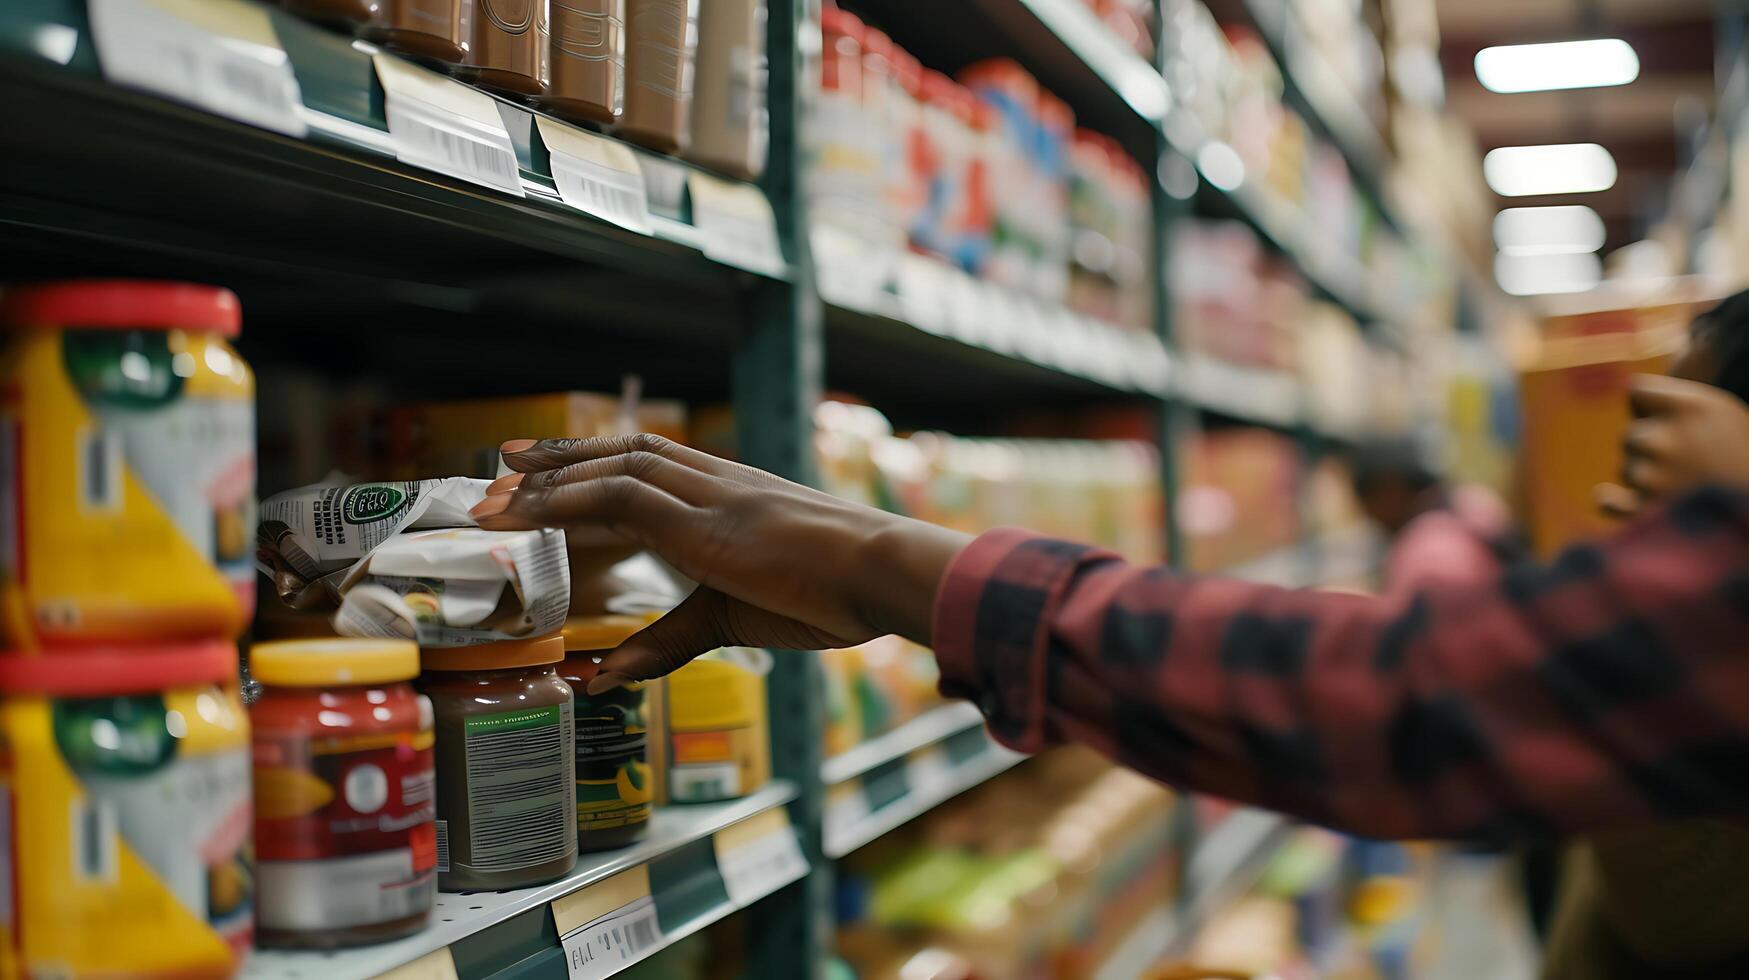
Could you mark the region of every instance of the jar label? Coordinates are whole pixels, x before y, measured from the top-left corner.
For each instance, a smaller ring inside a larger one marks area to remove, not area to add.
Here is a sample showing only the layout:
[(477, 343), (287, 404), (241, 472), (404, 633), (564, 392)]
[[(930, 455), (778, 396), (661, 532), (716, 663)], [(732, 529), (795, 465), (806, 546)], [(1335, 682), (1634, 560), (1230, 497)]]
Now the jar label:
[(565, 859), (575, 848), (572, 703), (568, 700), (561, 704), (468, 716), (463, 721), (467, 807), (467, 852), (461, 853), (456, 827), (449, 827), (452, 863), (480, 874), (510, 871)]
[(576, 815), (580, 833), (609, 830), (646, 823), (650, 819), (653, 785), (648, 759), (647, 731), (644, 707), (646, 691), (622, 687), (599, 695), (578, 697), (576, 707), (575, 736), (576, 781)]
[(433, 734), (427, 731), (381, 732), (319, 739), (257, 737), (254, 744), (261, 925), (265, 928), (302, 931), (348, 928), (398, 920), (427, 911), (434, 901), (436, 860)]

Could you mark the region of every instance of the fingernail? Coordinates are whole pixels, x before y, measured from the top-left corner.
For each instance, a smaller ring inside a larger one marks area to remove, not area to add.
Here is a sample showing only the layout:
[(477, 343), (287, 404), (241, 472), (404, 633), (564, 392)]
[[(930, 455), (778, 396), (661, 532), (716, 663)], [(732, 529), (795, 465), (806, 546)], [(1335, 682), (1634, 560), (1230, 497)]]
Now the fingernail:
[(470, 516), (478, 520), (498, 515), (505, 511), (514, 497), (513, 494), (503, 493), (488, 496), (470, 510)]
[(527, 439), (516, 439), (502, 443), (500, 449), (502, 454), (515, 454), (525, 452), (536, 445), (537, 440)]
[(512, 473), (494, 480), (486, 489), (487, 495), (494, 495), (507, 493), (517, 488), (523, 480), (526, 474), (522, 473)]
[(633, 678), (617, 672), (604, 672), (598, 674), (587, 683), (586, 693), (592, 696), (616, 689), (628, 683), (632, 682)]

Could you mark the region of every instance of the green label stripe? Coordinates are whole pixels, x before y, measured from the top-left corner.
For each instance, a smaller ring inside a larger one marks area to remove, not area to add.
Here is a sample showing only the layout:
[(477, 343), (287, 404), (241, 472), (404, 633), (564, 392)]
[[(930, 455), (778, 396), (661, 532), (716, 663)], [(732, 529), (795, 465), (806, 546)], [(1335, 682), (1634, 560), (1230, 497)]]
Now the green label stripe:
[(524, 709), (508, 712), (467, 717), (464, 721), (464, 734), (468, 736), (501, 732), (515, 731), (546, 726), (557, 726), (561, 721), (560, 706), (554, 705), (543, 708)]

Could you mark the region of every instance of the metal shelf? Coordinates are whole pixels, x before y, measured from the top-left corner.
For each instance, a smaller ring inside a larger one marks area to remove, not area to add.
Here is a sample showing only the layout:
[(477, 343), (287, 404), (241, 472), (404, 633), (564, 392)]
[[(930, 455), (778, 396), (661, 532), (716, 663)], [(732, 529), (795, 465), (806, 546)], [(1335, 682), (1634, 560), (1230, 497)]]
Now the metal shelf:
[[(447, 948), (463, 977), (494, 972), (494, 966), (535, 956), (557, 956), (563, 973), (559, 938), (548, 908), (551, 903), (618, 873), (643, 865), (651, 866), (651, 892), (661, 917), (663, 937), (670, 943), (740, 908), (729, 898), (712, 854), (711, 839), (716, 832), (796, 799), (798, 788), (788, 782), (774, 782), (745, 798), (724, 803), (657, 807), (648, 838), (621, 850), (581, 854), (576, 868), (564, 879), (531, 888), (496, 892), (440, 893), (430, 927), (416, 935), (390, 943), (331, 952), (257, 951), (241, 974), (249, 980), (356, 980), (373, 977)], [(770, 891), (788, 882), (773, 881)]]
[(961, 735), (974, 737), (975, 749), (956, 759), (951, 738), (942, 749), (931, 749), (867, 772), (853, 783), (841, 783), (828, 795), (823, 830), (823, 853), (830, 858), (840, 858), (929, 811), (944, 802), (1004, 772), (1027, 757), (998, 745), (979, 729)]
[(984, 725), (983, 714), (970, 702), (954, 702), (930, 710), (888, 732), (866, 741), (852, 749), (826, 760), (821, 768), (821, 780), (828, 785), (844, 782), (888, 762), (905, 757), (913, 752), (935, 744), (951, 736)]
[(1247, 891), (1262, 873), (1270, 858), (1291, 833), (1294, 825), (1286, 818), (1278, 814), (1247, 808), (1232, 813), (1218, 823), (1193, 846), (1185, 869), (1186, 910), (1176, 941), (1189, 941), (1195, 934), (1196, 929), (1213, 911)]

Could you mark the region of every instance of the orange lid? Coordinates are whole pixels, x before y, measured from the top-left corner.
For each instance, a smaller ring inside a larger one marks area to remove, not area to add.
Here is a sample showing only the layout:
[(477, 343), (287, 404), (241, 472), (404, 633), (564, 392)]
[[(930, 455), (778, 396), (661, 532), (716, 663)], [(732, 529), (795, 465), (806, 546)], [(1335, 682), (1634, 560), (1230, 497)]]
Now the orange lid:
[(566, 621), (561, 634), (566, 652), (597, 651), (611, 651), (633, 634), (659, 619), (663, 613), (653, 611), (641, 614), (613, 614), (572, 617)]
[(83, 329), (100, 328), (149, 330), (188, 329), (235, 337), (240, 329), (240, 307), (236, 294), (225, 288), (172, 281), (132, 280), (71, 280), (10, 287), (0, 297), (0, 325), (15, 327), (63, 326)]
[(434, 671), (464, 671), (509, 669), (560, 663), (565, 657), (565, 645), (561, 634), (554, 633), (545, 636), (447, 648), (424, 648), (419, 652), (422, 669)]
[(237, 647), (233, 642), (215, 640), (134, 647), (114, 646), (72, 647), (38, 655), (0, 654), (0, 692), (11, 694), (25, 693), (75, 697), (96, 697), (146, 693), (184, 687), (234, 681), (238, 678)]

